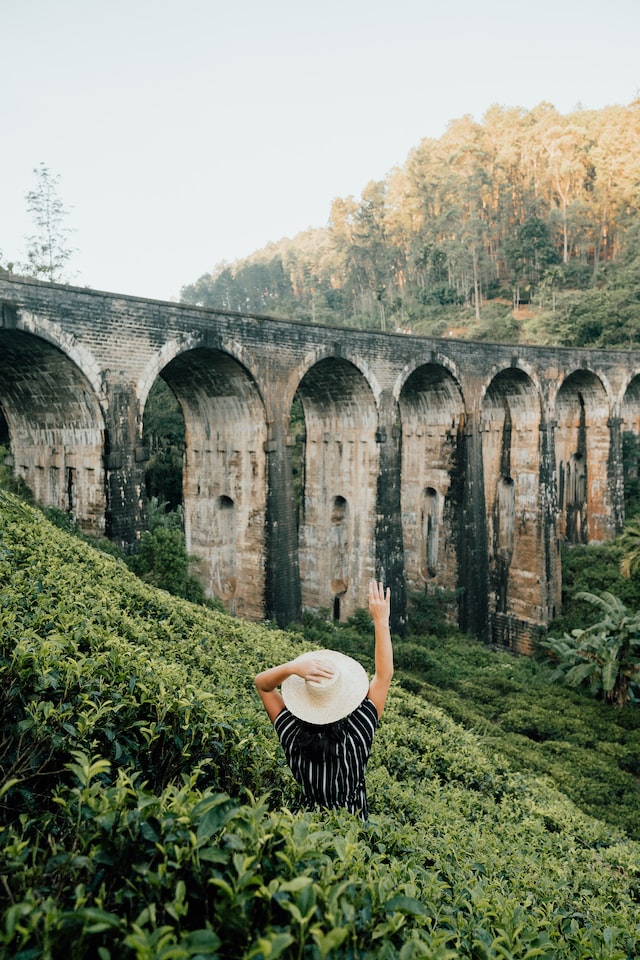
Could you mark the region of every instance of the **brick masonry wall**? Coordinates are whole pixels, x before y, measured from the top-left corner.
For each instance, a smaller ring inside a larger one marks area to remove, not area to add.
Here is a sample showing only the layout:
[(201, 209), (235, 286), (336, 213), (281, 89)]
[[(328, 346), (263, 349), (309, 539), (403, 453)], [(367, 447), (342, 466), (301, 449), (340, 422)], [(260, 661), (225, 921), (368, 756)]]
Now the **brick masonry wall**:
[[(14, 466), (43, 502), (71, 509), (86, 528), (102, 529), (133, 551), (144, 520), (141, 496), (146, 456), (141, 444), (144, 408), (150, 388), (160, 374), (170, 383), (185, 412), (187, 443), (184, 495), (189, 546), (200, 557), (204, 585), (237, 614), (256, 619), (267, 615), (283, 625), (297, 619), (303, 606), (328, 608), (343, 619), (365, 603), (369, 575), (382, 576), (393, 588), (395, 627), (403, 628), (407, 592), (425, 589), (458, 590), (460, 625), (482, 637), (527, 650), (531, 637), (550, 622), (560, 603), (560, 543), (565, 539), (596, 542), (612, 536), (623, 523), (621, 437), (625, 430), (640, 432), (640, 353), (477, 343), (342, 329), (218, 311), (0, 276), (0, 406), (10, 434)], [(289, 412), (296, 393), (302, 398), (306, 418), (305, 482), (299, 542), (290, 466)]]

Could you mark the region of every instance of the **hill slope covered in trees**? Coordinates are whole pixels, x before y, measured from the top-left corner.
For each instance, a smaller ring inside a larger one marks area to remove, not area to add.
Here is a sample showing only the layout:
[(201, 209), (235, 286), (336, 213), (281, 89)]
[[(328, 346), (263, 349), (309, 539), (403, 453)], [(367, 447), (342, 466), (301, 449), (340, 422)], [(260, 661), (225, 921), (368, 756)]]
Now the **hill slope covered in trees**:
[(182, 290), (183, 300), (226, 310), (261, 313), (312, 321), (436, 335), (460, 335), (483, 339), (575, 345), (636, 347), (640, 341), (640, 277), (638, 248), (640, 236), (640, 99), (629, 105), (559, 114), (551, 104), (543, 102), (531, 110), (493, 106), (478, 123), (468, 116), (452, 121), (442, 138), (422, 140), (401, 167), (391, 170), (384, 180), (368, 182), (360, 197), (335, 198), (327, 225), (272, 244), (235, 264), (223, 263)]
[(305, 643), (302, 637), (238, 621), (144, 585), (123, 564), (51, 526), (38, 512), (3, 494), (0, 510), (0, 756), (1, 956), (24, 960), (38, 957), (161, 958), (433, 958), (630, 958), (640, 950), (640, 846), (619, 830), (589, 818), (550, 785), (515, 769), (425, 699), (395, 687), (376, 738), (368, 772), (372, 816), (366, 825), (345, 813), (296, 813), (298, 794), (252, 686), (253, 674), (268, 664), (297, 654)]

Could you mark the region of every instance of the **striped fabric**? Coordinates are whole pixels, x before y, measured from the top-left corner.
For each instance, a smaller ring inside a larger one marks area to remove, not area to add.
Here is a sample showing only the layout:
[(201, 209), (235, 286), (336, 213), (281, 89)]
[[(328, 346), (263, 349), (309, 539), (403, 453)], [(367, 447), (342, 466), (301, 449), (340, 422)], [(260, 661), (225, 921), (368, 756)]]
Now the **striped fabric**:
[(301, 731), (301, 722), (285, 707), (276, 718), (274, 726), (294, 777), (303, 789), (305, 804), (309, 809), (342, 807), (366, 820), (368, 813), (365, 780), (365, 771), (378, 721), (377, 710), (372, 701), (367, 698), (347, 717), (345, 739), (338, 745), (336, 753), (315, 761), (303, 753), (298, 742)]

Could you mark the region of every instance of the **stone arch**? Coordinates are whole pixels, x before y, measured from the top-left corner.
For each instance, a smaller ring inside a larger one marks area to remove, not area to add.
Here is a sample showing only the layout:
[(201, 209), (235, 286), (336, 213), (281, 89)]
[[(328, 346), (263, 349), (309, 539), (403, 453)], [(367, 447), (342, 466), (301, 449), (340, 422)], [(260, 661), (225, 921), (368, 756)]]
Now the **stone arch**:
[(185, 423), (185, 444), (183, 482), (185, 534), (188, 553), (199, 559), (195, 571), (203, 583), (206, 593), (221, 600), (229, 612), (250, 619), (262, 619), (264, 612), (266, 473), (265, 449), (267, 430), (264, 406), (253, 377), (237, 360), (220, 350), (198, 347), (178, 354), (159, 372), (180, 403)]
[(437, 351), (432, 351), (429, 360), (417, 355), (408, 363), (404, 367), (396, 381), (393, 390), (393, 398), (399, 403), (407, 382), (417, 370), (425, 366), (430, 365), (441, 369), (447, 373), (456, 385), (458, 392), (462, 393), (460, 372), (452, 359), (446, 355)]
[(495, 377), (503, 378), (508, 376), (509, 371), (517, 371), (514, 382), (525, 382), (524, 378), (529, 381), (533, 396), (537, 398), (535, 402), (541, 410), (543, 390), (539, 374), (533, 366), (523, 358), (514, 356), (509, 366), (500, 368), (494, 367), (489, 378), (480, 391), (480, 407), (484, 404), (487, 393), (496, 390)]
[(458, 585), (458, 554), (464, 479), (463, 432), (465, 421), (465, 404), (458, 383), (447, 369), (435, 363), (426, 363), (415, 368), (403, 385), (399, 400), (399, 410), (401, 433), (401, 509), (406, 581), (408, 590), (437, 589), (455, 591)]
[(54, 507), (70, 514), (83, 531), (101, 536), (106, 530), (107, 498), (105, 468), (106, 439), (105, 418), (98, 395), (86, 375), (66, 353), (48, 339), (16, 329), (0, 331), (0, 404), (7, 427), (11, 449), (10, 460), (15, 476), (25, 482), (40, 505)]
[(359, 369), (349, 361), (334, 356), (322, 359), (309, 369), (298, 384), (297, 393), (303, 406), (305, 422), (303, 484), (299, 532), (299, 561), (303, 607), (314, 609), (329, 609), (340, 619), (352, 615), (358, 607), (365, 606), (369, 579), (375, 572), (376, 491), (379, 461), (376, 404), (370, 385)]
[(621, 414), (623, 419), (624, 429), (632, 431), (637, 434), (640, 434), (640, 372), (632, 377), (629, 381), (624, 392), (621, 405)]
[(257, 393), (264, 404), (264, 399), (259, 385), (254, 367), (247, 355), (247, 351), (235, 340), (221, 340), (214, 347), (208, 342), (209, 338), (205, 334), (194, 332), (184, 333), (181, 337), (169, 340), (148, 360), (136, 384), (136, 394), (142, 407), (145, 406), (150, 391), (157, 377), (162, 375), (162, 371), (183, 354), (198, 350), (212, 350), (231, 357), (247, 372), (247, 376), (252, 379)]
[(546, 606), (544, 555), (545, 551), (543, 506), (541, 492), (541, 398), (529, 375), (518, 367), (509, 367), (498, 372), (488, 384), (482, 402), (480, 421), (486, 516), (489, 581), (489, 611), (492, 618), (494, 639), (502, 640), (502, 626), (513, 618), (520, 621), (535, 619), (534, 611), (541, 612)]
[(327, 361), (334, 361), (347, 363), (355, 369), (364, 379), (367, 384), (377, 406), (380, 401), (382, 388), (370, 364), (354, 350), (350, 350), (339, 344), (321, 345), (305, 354), (303, 362), (292, 368), (286, 382), (287, 386), (285, 391), (284, 406), (289, 410), (298, 392), (300, 384), (309, 373), (317, 366)]
[(569, 374), (558, 389), (555, 399), (555, 428), (554, 437), (559, 504), (558, 531), (560, 539), (572, 543), (602, 542), (613, 536), (615, 524), (609, 478), (610, 438), (610, 405), (606, 389), (601, 379), (590, 370), (582, 369)]
[(103, 406), (106, 402), (103, 386), (103, 373), (99, 364), (92, 352), (73, 335), (67, 331), (59, 324), (37, 314), (22, 310), (18, 310), (16, 314), (16, 321), (15, 330), (37, 337), (61, 351), (78, 369), (90, 385), (93, 392)]

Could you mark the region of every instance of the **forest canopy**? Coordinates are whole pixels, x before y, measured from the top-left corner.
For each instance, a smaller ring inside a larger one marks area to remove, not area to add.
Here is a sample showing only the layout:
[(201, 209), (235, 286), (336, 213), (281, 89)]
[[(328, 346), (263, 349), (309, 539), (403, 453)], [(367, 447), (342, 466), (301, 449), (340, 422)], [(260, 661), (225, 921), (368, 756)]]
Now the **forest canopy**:
[(634, 347), (640, 343), (640, 98), (629, 105), (561, 114), (545, 101), (530, 110), (493, 105), (479, 123), (468, 115), (451, 122), (442, 138), (421, 140), (402, 166), (392, 169), (382, 181), (369, 181), (358, 200), (352, 196), (334, 199), (326, 225), (274, 243), (233, 264), (223, 263), (181, 291), (183, 301), (224, 310), (265, 314), (305, 321), (414, 333), (565, 345)]

